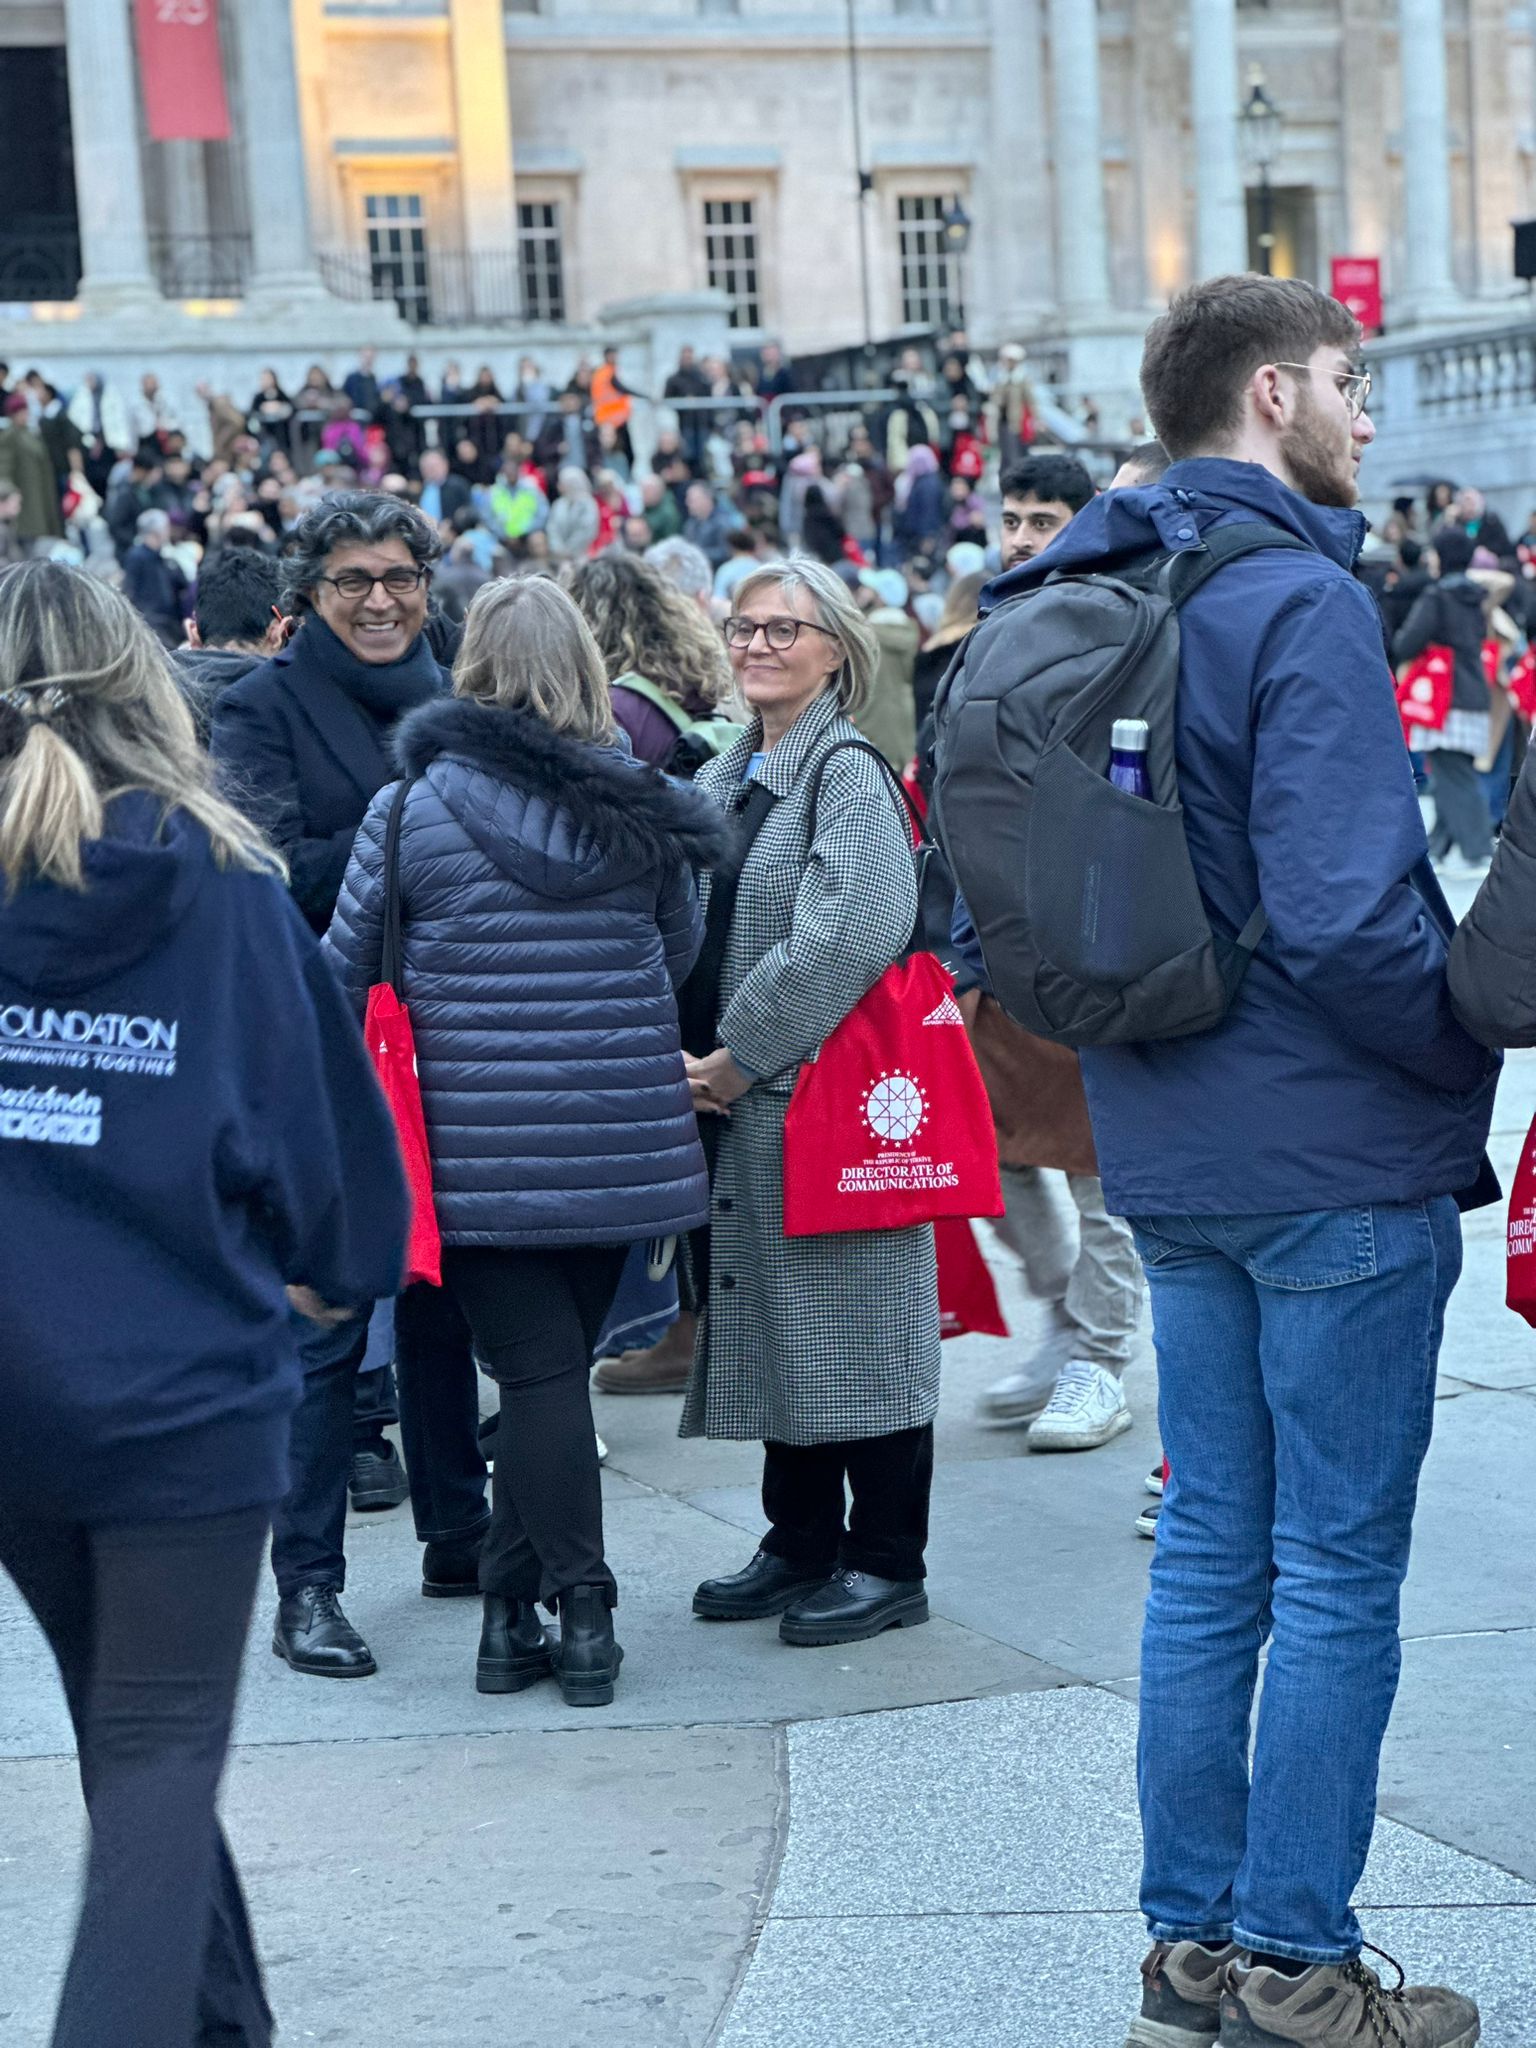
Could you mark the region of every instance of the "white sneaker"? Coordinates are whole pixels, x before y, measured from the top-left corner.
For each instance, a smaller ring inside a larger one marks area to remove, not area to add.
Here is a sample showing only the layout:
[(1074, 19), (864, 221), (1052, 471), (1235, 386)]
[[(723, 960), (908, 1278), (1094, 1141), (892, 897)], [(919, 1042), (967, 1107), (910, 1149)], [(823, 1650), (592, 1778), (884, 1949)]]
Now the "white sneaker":
[(983, 1396), (982, 1411), (985, 1418), (997, 1424), (1013, 1426), (1030, 1423), (1044, 1411), (1052, 1398), (1060, 1370), (1060, 1353), (1047, 1351), (1032, 1358), (1024, 1367), (995, 1383)]
[(599, 1465), (606, 1463), (609, 1453), (608, 1447), (599, 1434), (596, 1438), (596, 1446)]
[(1097, 1448), (1131, 1427), (1132, 1421), (1119, 1380), (1105, 1368), (1091, 1361), (1071, 1360), (1064, 1366), (1050, 1402), (1029, 1430), (1027, 1442), (1031, 1451), (1070, 1451)]

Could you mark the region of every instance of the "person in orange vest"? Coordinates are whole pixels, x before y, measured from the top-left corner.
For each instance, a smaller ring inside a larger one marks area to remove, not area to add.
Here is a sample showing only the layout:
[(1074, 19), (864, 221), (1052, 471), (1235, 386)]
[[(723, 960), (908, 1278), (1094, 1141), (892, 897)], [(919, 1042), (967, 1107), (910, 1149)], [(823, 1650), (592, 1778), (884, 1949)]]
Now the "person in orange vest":
[(594, 423), (599, 430), (606, 425), (613, 426), (618, 446), (628, 461), (633, 465), (634, 453), (629, 431), (633, 398), (640, 395), (629, 390), (621, 381), (618, 372), (618, 348), (611, 346), (604, 350), (603, 361), (592, 373), (591, 396)]

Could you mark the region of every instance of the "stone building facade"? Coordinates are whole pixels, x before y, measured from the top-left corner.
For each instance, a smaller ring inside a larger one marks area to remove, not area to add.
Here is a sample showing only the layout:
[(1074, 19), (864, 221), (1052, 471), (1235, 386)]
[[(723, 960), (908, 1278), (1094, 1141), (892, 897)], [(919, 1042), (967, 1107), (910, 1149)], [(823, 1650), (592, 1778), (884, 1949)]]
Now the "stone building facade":
[(1256, 67), (1284, 119), (1271, 168), (1275, 268), (1326, 278), (1334, 254), (1381, 257), (1389, 331), (1454, 321), (1513, 297), (1509, 221), (1536, 212), (1536, 74), (1531, 0), (378, 0), (224, 0), (220, 9), (236, 136), (228, 143), (151, 143), (143, 138), (127, 0), (0, 0), (0, 165), (11, 193), (43, 159), (6, 166), (7, 91), (34, 106), (41, 65), (66, 71), (73, 164), (43, 163), (78, 242), (78, 274), (54, 301), (14, 277), (29, 234), (26, 207), (0, 236), (0, 354), (162, 347), (275, 359), (286, 370), (370, 334), (386, 348), (491, 360), (499, 373), (529, 344), (552, 366), (610, 333), (658, 363), (690, 324), (703, 347), (781, 336), (792, 354), (964, 319), (981, 342), (1021, 337), (1072, 386), (1126, 387), (1147, 315), (1187, 278), (1256, 261), (1258, 171), (1243, 161), (1238, 110)]

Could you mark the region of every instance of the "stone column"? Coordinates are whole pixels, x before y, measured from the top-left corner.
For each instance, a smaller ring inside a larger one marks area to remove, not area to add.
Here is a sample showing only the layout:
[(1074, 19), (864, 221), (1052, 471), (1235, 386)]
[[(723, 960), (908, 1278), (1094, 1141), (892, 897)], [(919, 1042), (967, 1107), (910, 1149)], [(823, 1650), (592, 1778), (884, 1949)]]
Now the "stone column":
[(1522, 211), (1518, 181), (1519, 143), (1510, 87), (1509, 9), (1501, 0), (1468, 0), (1468, 50), (1471, 176), (1475, 290), (1488, 297), (1507, 298), (1525, 290), (1511, 281), (1511, 223)]
[(1451, 266), (1451, 207), (1445, 18), (1443, 0), (1398, 0), (1402, 91), (1400, 138), (1403, 192), (1404, 238), (1402, 275), (1394, 281), (1394, 323), (1427, 323), (1458, 310)]
[(127, 0), (66, 0), (65, 14), (73, 151), (83, 272), (79, 295), (83, 306), (93, 314), (154, 312), (161, 304), (150, 263), (135, 87), (136, 74)]
[(991, 0), (990, 141), (977, 181), (985, 195), (988, 230), (980, 250), (982, 317), (986, 340), (1001, 342), (1029, 330), (1053, 302), (1053, 253), (1050, 229), (1049, 137), (1044, 106), (1041, 0)]
[(520, 285), (504, 12), (502, 0), (450, 0), (451, 41), (458, 149), (457, 156), (467, 276), (466, 307), (488, 316), (503, 317), (519, 309)]
[(1245, 271), (1248, 267), (1246, 204), (1238, 141), (1239, 87), (1235, 0), (1190, 0), (1190, 95), (1195, 144), (1196, 230), (1194, 275), (1199, 278)]
[[(1183, 0), (1139, 0), (1131, 15), (1131, 104), (1124, 115), (1133, 152), (1134, 188), (1131, 195), (1140, 219), (1136, 247), (1128, 245), (1120, 257), (1126, 268), (1117, 274), (1112, 261), (1112, 285), (1119, 284), (1121, 300), (1160, 308), (1189, 275), (1190, 255), (1185, 209), (1184, 111), (1187, 101), (1187, 68), (1177, 33), (1184, 14)], [(1111, 218), (1115, 184), (1110, 180)]]
[(1346, 245), (1349, 253), (1381, 256), (1388, 238), (1387, 221), (1390, 196), (1381, 171), (1387, 154), (1384, 97), (1385, 65), (1380, 0), (1343, 0), (1338, 92), (1343, 152)]
[(1070, 323), (1090, 323), (1109, 312), (1110, 302), (1100, 109), (1098, 15), (1096, 0), (1050, 0), (1050, 21), (1058, 295), (1062, 316)]
[(304, 145), (300, 123), (289, 0), (242, 0), (239, 9), (238, 118), (244, 141), (252, 259), (246, 294), (248, 308), (266, 315), (294, 302), (312, 301), (326, 296), (315, 263), (310, 233)]

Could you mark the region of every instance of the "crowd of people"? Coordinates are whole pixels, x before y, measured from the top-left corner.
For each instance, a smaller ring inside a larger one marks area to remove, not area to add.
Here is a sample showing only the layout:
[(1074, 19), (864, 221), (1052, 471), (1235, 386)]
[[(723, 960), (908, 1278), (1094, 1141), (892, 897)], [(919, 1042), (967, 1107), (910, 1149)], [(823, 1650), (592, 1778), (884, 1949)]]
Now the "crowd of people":
[(724, 597), (752, 559), (799, 544), (825, 561), (886, 568), (911, 566), (912, 595), (941, 595), (950, 551), (986, 547), (986, 514), (978, 489), (990, 462), (1026, 453), (1039, 431), (1037, 401), (1018, 347), (1008, 347), (988, 366), (959, 331), (932, 352), (903, 350), (881, 403), (828, 414), (796, 398), (796, 374), (775, 343), (731, 364), (686, 348), (647, 406), (648, 440), (638, 452), (634, 392), (621, 378), (616, 347), (557, 386), (530, 357), (502, 382), (489, 364), (469, 379), (451, 362), (431, 390), (415, 355), (385, 379), (370, 348), (336, 385), (319, 363), (291, 393), (272, 369), (263, 370), (247, 404), (202, 384), (196, 418), (183, 417), (151, 370), (130, 399), (93, 372), (64, 392), (35, 368), (16, 378), (0, 363), (0, 560), (68, 547), (99, 574), (119, 575), (160, 636), (173, 644), (201, 558), (227, 541), (278, 548), (319, 495), (347, 488), (381, 489), (417, 502), (444, 531), (456, 616), (476, 580), (514, 563), (567, 564), (620, 543), (635, 552), (680, 534), (706, 554)]
[[(1061, 568), (1083, 576), (1257, 520), (1282, 540), (1195, 593), (1180, 620), (1177, 787), (1199, 893), (1225, 928), (1269, 918), (1222, 1022), (1196, 1035), (1072, 1049), (1025, 1031), (994, 996), (995, 943), (954, 899), (955, 995), (991, 1099), (1006, 1212), (996, 1223), (1046, 1321), (1042, 1344), (987, 1393), (987, 1413), (1038, 1452), (1091, 1452), (1131, 1425), (1121, 1382), (1150, 1285), (1164, 1447), (1142, 1685), (1143, 1905), (1154, 1942), (1131, 2044), (1211, 2043), (1231, 2017), (1245, 2041), (1470, 2048), (1476, 2012), (1451, 1992), (1381, 1989), (1352, 1915), (1396, 1669), (1397, 1614), (1444, 1309), (1459, 1268), (1459, 1208), (1491, 1199), (1483, 1156), (1501, 1043), (1536, 1037), (1523, 997), (1536, 913), (1518, 887), (1536, 783), (1511, 794), (1519, 713), (1495, 736), (1494, 607), (1522, 652), (1529, 562), (1474, 491), (1404, 507), (1363, 558), (1355, 469), (1371, 438), (1355, 322), (1313, 288), (1244, 277), (1191, 288), (1151, 329), (1142, 379), (1159, 440), (1131, 448), (1105, 491), (1070, 452), (1042, 449), (1019, 362), (983, 389), (958, 343), (830, 455), (807, 424), (770, 460), (761, 419), (684, 410), (640, 460), (614, 360), (558, 392), (524, 363), (512, 432), (489, 370), (458, 393), (484, 431), (420, 440), (421, 376), (262, 387), (201, 464), (149, 378), (136, 404), (24, 382), (4, 399), (0, 495), (0, 1123), (7, 1191), (29, 1228), (7, 1240), (0, 1390), (10, 1445), (0, 1553), (57, 1655), (77, 1736), (93, 1846), (55, 2048), (93, 2048), (110, 2008), (120, 2048), (270, 2042), (272, 2020), (215, 1798), (267, 1533), (277, 1596), (271, 1647), (300, 1676), (366, 1679), (378, 1659), (343, 1609), (347, 1510), (411, 1507), (427, 1596), (479, 1598), (473, 1684), (503, 1694), (552, 1680), (572, 1706), (611, 1703), (621, 1668), (590, 1391), (681, 1396), (680, 1432), (761, 1444), (763, 1539), (693, 1595), (703, 1621), (775, 1620), (786, 1645), (835, 1646), (922, 1623), (942, 1341), (933, 1225), (786, 1235), (784, 1125), (799, 1074), (915, 938), (921, 898), (900, 777), (920, 810), (943, 780), (945, 702), (971, 656)], [(1482, 862), (1489, 772), (1505, 839), (1480, 908), (1456, 939), (1430, 864), (1388, 663), (1453, 648), (1455, 704), (1426, 758), (1440, 852)], [(408, 1001), (441, 1260), (422, 1273), (398, 1145), (360, 1029), (381, 984)], [(724, 403), (727, 367), (684, 354), (665, 395)], [(1248, 1721), (1264, 1638), (1273, 1644), (1251, 1772)], [(324, 412), (321, 453), (300, 474), (293, 429)], [(770, 357), (758, 397), (795, 389)], [(938, 815), (947, 848), (980, 827)]]

